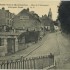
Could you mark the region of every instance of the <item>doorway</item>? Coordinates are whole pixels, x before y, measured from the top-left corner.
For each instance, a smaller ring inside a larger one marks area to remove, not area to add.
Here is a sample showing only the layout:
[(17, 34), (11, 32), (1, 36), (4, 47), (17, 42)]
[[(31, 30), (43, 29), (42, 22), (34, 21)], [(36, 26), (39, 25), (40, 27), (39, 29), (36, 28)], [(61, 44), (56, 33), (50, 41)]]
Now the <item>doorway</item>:
[(7, 43), (8, 48), (7, 49), (8, 53), (12, 53), (10, 54), (15, 53), (15, 38), (8, 38), (7, 41), (8, 45)]

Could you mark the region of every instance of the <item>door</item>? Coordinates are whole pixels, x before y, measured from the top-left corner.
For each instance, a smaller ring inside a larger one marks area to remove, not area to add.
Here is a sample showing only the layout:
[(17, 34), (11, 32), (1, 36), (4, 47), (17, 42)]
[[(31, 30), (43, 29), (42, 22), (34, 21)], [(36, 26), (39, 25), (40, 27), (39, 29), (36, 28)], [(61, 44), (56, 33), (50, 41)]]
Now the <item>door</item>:
[(8, 53), (14, 53), (15, 51), (15, 38), (8, 38), (7, 41), (8, 45), (7, 43), (8, 49)]

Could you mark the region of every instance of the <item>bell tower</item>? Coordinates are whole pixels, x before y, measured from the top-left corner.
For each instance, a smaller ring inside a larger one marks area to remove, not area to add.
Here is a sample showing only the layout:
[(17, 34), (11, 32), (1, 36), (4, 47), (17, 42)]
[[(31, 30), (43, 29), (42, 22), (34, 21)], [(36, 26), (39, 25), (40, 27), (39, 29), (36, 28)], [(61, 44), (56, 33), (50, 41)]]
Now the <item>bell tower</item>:
[(53, 32), (54, 32), (54, 26), (52, 18), (52, 12), (50, 7), (48, 14), (48, 18), (50, 19), (49, 25), (50, 23), (50, 31)]
[(48, 18), (51, 19), (52, 19), (52, 12), (50, 7), (48, 14)]

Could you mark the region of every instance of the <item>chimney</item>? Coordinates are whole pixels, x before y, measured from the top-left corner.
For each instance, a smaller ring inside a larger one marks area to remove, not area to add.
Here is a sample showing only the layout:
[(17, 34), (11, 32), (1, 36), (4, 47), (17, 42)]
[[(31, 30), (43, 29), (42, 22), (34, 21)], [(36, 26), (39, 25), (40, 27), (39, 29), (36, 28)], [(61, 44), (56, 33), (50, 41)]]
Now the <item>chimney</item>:
[(29, 12), (29, 8), (27, 8), (27, 12)]
[(5, 10), (8, 12), (9, 12), (9, 10)]
[(2, 6), (2, 10), (5, 10), (4, 6), (3, 8)]

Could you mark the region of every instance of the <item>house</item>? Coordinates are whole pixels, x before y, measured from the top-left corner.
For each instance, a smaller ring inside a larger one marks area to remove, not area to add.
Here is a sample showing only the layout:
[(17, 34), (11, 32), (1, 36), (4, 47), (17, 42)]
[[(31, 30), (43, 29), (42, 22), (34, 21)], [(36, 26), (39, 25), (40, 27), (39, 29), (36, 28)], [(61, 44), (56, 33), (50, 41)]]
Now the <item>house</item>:
[(22, 34), (20, 33), (8, 32), (0, 32), (0, 56), (3, 56), (14, 53), (22, 49), (25, 49), (27, 47), (24, 45), (25, 41), (24, 40), (23, 46), (20, 45), (18, 37)]
[(42, 33), (41, 31), (42, 36), (44, 33), (45, 35), (47, 31), (53, 32), (54, 30), (54, 26), (52, 18), (52, 13), (51, 9), (49, 9), (48, 16), (45, 14), (44, 16), (43, 14), (41, 18), (40, 16), (41, 25), (41, 29)]
[(24, 9), (17, 14), (14, 18), (14, 28), (17, 29), (21, 28), (25, 30), (25, 32), (28, 28), (29, 31), (33, 30), (40, 31), (40, 22), (39, 17), (36, 13), (29, 11), (29, 8), (25, 9)]
[(44, 15), (42, 15), (41, 20), (41, 25), (44, 27), (42, 28), (46, 27), (45, 28), (47, 27), (49, 31), (50, 21), (51, 21), (46, 14)]
[[(7, 28), (9, 27), (9, 28), (13, 26), (13, 20), (14, 14), (9, 11), (10, 10), (5, 10), (4, 6), (1, 10), (0, 8), (0, 27), (2, 28), (1, 31), (9, 31), (10, 29)], [(7, 29), (8, 30), (6, 30), (6, 29)]]

